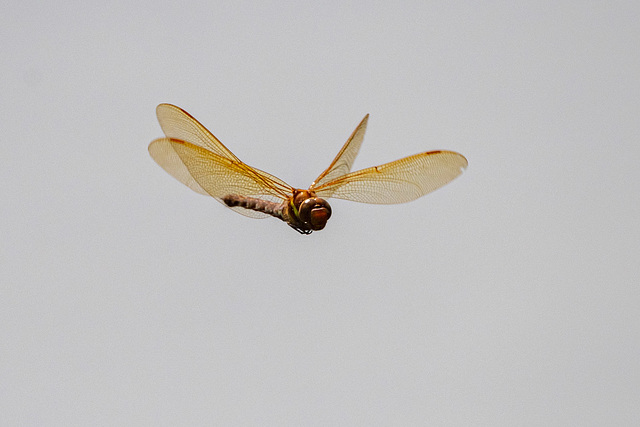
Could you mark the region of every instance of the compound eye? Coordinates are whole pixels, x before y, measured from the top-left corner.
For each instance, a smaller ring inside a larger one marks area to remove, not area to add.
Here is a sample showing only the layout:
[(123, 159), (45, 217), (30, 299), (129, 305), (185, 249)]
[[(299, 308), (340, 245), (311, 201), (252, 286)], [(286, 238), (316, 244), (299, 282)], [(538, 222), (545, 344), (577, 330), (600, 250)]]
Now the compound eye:
[(299, 211), (299, 218), (306, 224), (311, 224), (311, 213), (316, 204), (316, 200), (313, 198), (307, 198), (300, 204)]
[(310, 217), (311, 228), (314, 230), (320, 230), (324, 228), (327, 222), (331, 215), (331, 209), (327, 202), (323, 205), (319, 204), (311, 210), (311, 219)]
[(299, 214), (299, 218), (313, 230), (320, 230), (324, 228), (331, 215), (331, 207), (324, 199), (318, 198), (309, 198), (300, 203)]

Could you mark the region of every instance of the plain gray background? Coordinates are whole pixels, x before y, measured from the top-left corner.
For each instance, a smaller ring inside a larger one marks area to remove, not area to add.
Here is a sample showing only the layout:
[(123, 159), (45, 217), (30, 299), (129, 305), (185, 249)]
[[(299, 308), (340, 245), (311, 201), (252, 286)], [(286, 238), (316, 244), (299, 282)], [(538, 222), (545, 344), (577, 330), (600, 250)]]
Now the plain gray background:
[[(637, 425), (640, 421), (639, 217), (640, 5), (636, 2), (319, 2), (307, 7), (298, 2), (13, 2), (1, 6), (0, 283), (0, 425)], [(147, 152), (148, 142), (162, 135), (154, 114), (159, 102), (172, 102), (194, 115), (244, 161), (304, 188), (325, 168), (363, 116), (371, 112), (367, 135), (354, 170), (424, 151), (449, 148), (469, 158), (468, 172), (439, 191), (406, 205), (375, 206), (333, 200), (333, 216), (325, 230), (303, 237), (278, 220), (249, 220), (182, 186), (153, 162)]]

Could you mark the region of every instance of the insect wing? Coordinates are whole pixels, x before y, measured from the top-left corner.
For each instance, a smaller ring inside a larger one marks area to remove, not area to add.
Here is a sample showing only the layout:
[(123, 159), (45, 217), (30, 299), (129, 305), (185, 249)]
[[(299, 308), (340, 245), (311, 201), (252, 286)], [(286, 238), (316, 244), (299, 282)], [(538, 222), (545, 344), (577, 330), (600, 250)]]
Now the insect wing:
[[(225, 196), (232, 194), (279, 202), (285, 200), (292, 191), (291, 187), (281, 180), (267, 173), (251, 167), (239, 161), (235, 161), (218, 155), (199, 146), (183, 141), (167, 138), (161, 138), (152, 142), (149, 147), (149, 151), (154, 160), (169, 173), (183, 183), (199, 193), (209, 195), (224, 204), (222, 200)], [(244, 215), (256, 218), (263, 218), (269, 215), (239, 207), (230, 208)]]
[[(310, 187), (311, 190), (321, 187), (325, 184), (334, 180), (339, 177), (349, 173), (363, 141), (368, 121), (369, 115), (367, 114), (353, 132), (330, 165), (313, 183)], [(325, 197), (330, 197), (328, 189), (325, 192)]]
[(320, 197), (330, 197), (365, 203), (378, 204), (394, 204), (412, 201), (433, 191), (448, 183), (461, 174), (468, 164), (466, 158), (460, 154), (449, 151), (433, 151), (414, 155), (381, 165), (353, 172), (339, 177), (330, 182), (315, 188), (316, 194)]
[(153, 160), (172, 176), (193, 190), (205, 196), (210, 194), (194, 179), (189, 170), (181, 158), (174, 149), (170, 138), (161, 138), (153, 141), (149, 145), (148, 150)]
[(199, 146), (220, 156), (237, 161), (241, 161), (214, 136), (214, 135), (187, 112), (176, 106), (169, 104), (159, 104), (156, 109), (157, 118), (163, 131), (168, 138), (184, 141)]

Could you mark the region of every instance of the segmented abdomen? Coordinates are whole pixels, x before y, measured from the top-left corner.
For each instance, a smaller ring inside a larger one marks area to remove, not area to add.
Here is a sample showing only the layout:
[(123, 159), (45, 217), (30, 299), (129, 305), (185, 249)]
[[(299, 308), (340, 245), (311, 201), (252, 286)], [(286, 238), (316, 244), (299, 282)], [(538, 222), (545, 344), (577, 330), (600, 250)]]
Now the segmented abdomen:
[(260, 199), (235, 195), (227, 195), (222, 199), (227, 206), (232, 207), (239, 207), (265, 213), (280, 219), (286, 221), (283, 215), (283, 204)]

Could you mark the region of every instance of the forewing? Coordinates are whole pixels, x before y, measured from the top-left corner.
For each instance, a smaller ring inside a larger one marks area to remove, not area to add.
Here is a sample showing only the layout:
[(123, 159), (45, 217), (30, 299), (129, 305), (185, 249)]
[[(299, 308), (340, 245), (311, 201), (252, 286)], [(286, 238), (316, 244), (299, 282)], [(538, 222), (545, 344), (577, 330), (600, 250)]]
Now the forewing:
[(187, 142), (199, 146), (220, 156), (231, 160), (240, 161), (237, 157), (220, 142), (214, 135), (187, 112), (176, 106), (169, 104), (159, 104), (156, 109), (157, 118), (163, 131), (168, 138)]
[[(292, 188), (283, 181), (276, 177), (247, 165), (238, 160), (234, 160), (221, 156), (195, 144), (170, 138), (162, 138), (153, 141), (148, 148), (153, 159), (164, 169), (178, 180), (198, 193), (210, 195), (220, 202), (224, 204), (222, 200), (227, 195), (236, 195), (260, 198), (271, 201), (283, 202), (292, 192)], [(256, 218), (268, 217), (267, 214), (238, 207), (230, 208), (244, 215)]]
[[(369, 116), (368, 113), (353, 132), (328, 168), (316, 179), (310, 187), (310, 190), (317, 189), (341, 176), (349, 173), (363, 141)], [(325, 195), (325, 197), (330, 197), (330, 195)]]
[(347, 174), (314, 189), (318, 197), (331, 197), (365, 203), (378, 204), (392, 204), (409, 202), (427, 194), (441, 187), (459, 176), (468, 165), (467, 160), (460, 154), (449, 151), (432, 151), (403, 158), (386, 164), (365, 169)]

